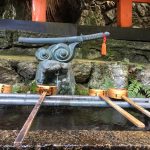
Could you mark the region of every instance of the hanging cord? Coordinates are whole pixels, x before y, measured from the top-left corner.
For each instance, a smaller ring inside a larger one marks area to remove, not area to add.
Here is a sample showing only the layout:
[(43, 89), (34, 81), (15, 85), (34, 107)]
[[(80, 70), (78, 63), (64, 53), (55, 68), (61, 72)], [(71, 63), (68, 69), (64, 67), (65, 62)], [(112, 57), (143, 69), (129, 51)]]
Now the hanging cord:
[(107, 39), (105, 34), (103, 34), (103, 41), (101, 49), (101, 54), (102, 56), (106, 56), (107, 52), (106, 43)]

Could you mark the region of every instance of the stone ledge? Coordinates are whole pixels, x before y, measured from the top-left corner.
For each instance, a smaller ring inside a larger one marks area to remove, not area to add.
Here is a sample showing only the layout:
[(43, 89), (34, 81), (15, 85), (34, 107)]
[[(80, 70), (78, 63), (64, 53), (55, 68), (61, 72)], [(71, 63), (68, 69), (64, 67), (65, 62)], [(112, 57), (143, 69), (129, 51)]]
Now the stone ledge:
[[(23, 143), (24, 146), (29, 146), (34, 148), (35, 149), (40, 146), (44, 148), (48, 147), (48, 145), (57, 149), (61, 147), (63, 148), (61, 149), (81, 149), (85, 148), (90, 149), (90, 148), (95, 149), (103, 148), (110, 149), (114, 149), (114, 148), (118, 149), (122, 148), (127, 149), (131, 149), (135, 148), (142, 149), (150, 149), (150, 132), (148, 131), (107, 131), (89, 130), (91, 131), (85, 130), (81, 130), (77, 131), (73, 130), (63, 131), (44, 131), (39, 130), (41, 131), (29, 132), (26, 138)], [(8, 147), (12, 147), (15, 139), (18, 133), (18, 131), (14, 130), (13, 131), (1, 130), (0, 133), (0, 143), (1, 147), (7, 146)], [(29, 148), (25, 147), (27, 148), (24, 147), (24, 149)]]

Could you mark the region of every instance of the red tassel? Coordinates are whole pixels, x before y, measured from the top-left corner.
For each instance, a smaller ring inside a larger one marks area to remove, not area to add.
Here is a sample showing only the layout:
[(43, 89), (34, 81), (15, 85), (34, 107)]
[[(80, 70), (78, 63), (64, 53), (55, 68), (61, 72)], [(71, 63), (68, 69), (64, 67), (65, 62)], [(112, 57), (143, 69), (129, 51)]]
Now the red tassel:
[(103, 39), (103, 41), (101, 50), (101, 54), (102, 56), (106, 56), (107, 52), (106, 43), (106, 36), (104, 34)]

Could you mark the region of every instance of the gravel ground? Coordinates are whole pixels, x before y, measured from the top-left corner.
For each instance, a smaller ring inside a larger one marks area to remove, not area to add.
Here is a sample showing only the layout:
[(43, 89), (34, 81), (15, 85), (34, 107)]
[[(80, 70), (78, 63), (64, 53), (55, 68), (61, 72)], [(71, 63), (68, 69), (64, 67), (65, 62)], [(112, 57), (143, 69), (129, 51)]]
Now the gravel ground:
[[(91, 131), (84, 130), (78, 131), (74, 131), (70, 130), (72, 131), (48, 131), (35, 131), (29, 132), (22, 145), (23, 145), (24, 149), (30, 149), (32, 146), (32, 149), (102, 149), (128, 149), (139, 149), (143, 150), (146, 149), (146, 150), (150, 149), (150, 131), (105, 131), (89, 130)], [(14, 130), (7, 131), (5, 130), (1, 130), (0, 133), (0, 142), (1, 148), (7, 149), (8, 147), (12, 150), (13, 143), (17, 135), (18, 131)]]

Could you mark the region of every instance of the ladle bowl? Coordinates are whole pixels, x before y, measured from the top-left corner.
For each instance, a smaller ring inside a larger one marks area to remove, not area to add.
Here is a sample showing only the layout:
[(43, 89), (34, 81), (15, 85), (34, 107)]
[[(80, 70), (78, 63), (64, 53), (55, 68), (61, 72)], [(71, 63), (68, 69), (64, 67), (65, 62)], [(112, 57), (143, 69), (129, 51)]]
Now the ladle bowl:
[(136, 103), (129, 98), (128, 97), (128, 93), (127, 89), (116, 89), (112, 88), (108, 90), (108, 97), (118, 100), (122, 100), (121, 99), (127, 102), (134, 107), (140, 111), (147, 116), (150, 117), (150, 112), (149, 111), (145, 109), (141, 106)]
[(109, 89), (108, 91), (100, 89), (90, 89), (89, 91), (89, 95), (92, 96), (98, 96), (100, 97), (105, 101), (112, 107), (120, 113), (135, 125), (140, 128), (144, 128), (145, 126), (142, 122), (137, 119), (129, 113), (113, 102), (110, 98), (118, 99), (122, 99), (127, 96), (127, 90), (125, 89)]
[(37, 91), (40, 95), (41, 94), (45, 91), (47, 91), (47, 95), (46, 93), (47, 97), (49, 95), (56, 95), (57, 93), (57, 87), (55, 86), (51, 86), (41, 85), (37, 85)]
[(106, 90), (98, 89), (89, 89), (89, 96), (107, 96), (107, 91)]
[(118, 100), (121, 100), (123, 96), (126, 96), (127, 98), (128, 94), (127, 89), (119, 89), (112, 88), (108, 89), (108, 93), (107, 91), (108, 97)]
[(11, 93), (12, 91), (12, 86), (7, 84), (0, 84), (0, 93)]

